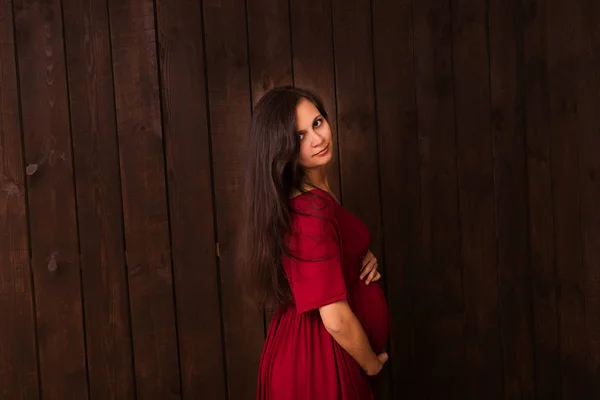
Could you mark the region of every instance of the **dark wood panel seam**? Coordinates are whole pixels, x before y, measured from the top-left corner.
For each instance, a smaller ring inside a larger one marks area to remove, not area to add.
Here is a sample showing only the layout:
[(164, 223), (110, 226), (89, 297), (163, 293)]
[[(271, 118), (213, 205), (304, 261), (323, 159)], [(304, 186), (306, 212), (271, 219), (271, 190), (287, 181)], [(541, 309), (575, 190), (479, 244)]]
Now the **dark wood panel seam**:
[[(586, 277), (585, 258), (585, 249), (584, 232), (583, 234), (584, 226), (581, 199), (581, 174), (582, 170), (581, 163), (581, 151), (582, 147), (581, 132), (577, 132), (577, 171), (579, 172), (577, 181), (578, 195), (579, 227), (580, 238), (579, 239), (580, 248), (579, 250), (581, 255), (580, 259), (581, 263), (582, 283), (581, 281), (583, 311), (585, 331), (584, 336), (588, 342), (588, 321), (586, 307), (586, 301), (587, 297), (585, 291), (586, 286), (585, 281)], [(586, 358), (589, 364), (590, 351), (587, 342), (585, 347), (586, 351)], [(590, 37), (590, 41), (592, 41), (594, 37)], [(560, 320), (557, 320), (559, 324), (559, 329), (560, 327)], [(559, 346), (561, 344), (559, 336)], [(554, 203), (553, 205), (553, 211), (554, 209)], [(560, 329), (559, 330), (559, 334), (560, 336)]]
[(40, 366), (39, 343), (38, 337), (37, 316), (36, 295), (32, 265), (31, 227), (29, 207), (27, 176), (25, 168), (26, 164), (24, 141), (22, 106), (20, 82), (19, 62), (17, 40), (16, 21), (14, 9), (14, 2), (11, 2), (11, 13), (13, 33), (13, 48), (18, 105), (17, 103), (19, 122), (22, 165), (23, 170), (22, 172), (24, 179), (23, 183), (24, 191), (24, 202), (28, 251), (29, 276), (30, 286), (30, 293), (32, 301), (33, 322), (36, 360), (36, 372), (38, 384), (38, 398), (42, 400), (42, 387)]
[[(250, 111), (252, 116), (253, 110), (253, 98), (251, 64), (251, 56), (250, 52), (251, 50), (250, 42), (249, 21), (247, 0), (245, 0), (244, 4), (246, 28), (246, 38), (247, 56), (248, 74), (249, 96)], [(263, 333), (263, 337), (266, 338), (268, 329), (268, 323), (267, 310), (263, 310), (262, 313)], [(290, 28), (290, 48), (291, 46), (291, 27)], [(293, 67), (293, 58), (292, 60), (292, 69)], [(290, 13), (288, 10), (288, 16)]]
[[(585, 291), (586, 286), (585, 281), (586, 277), (585, 248), (584, 234), (583, 232), (584, 228), (582, 207), (581, 200), (581, 175), (582, 170), (580, 158), (581, 158), (582, 140), (581, 132), (577, 132), (577, 143), (578, 147), (577, 156), (577, 164), (579, 173), (577, 181), (578, 191), (578, 207), (579, 213), (580, 239), (579, 241), (580, 245), (582, 281), (582, 285), (581, 286), (583, 294), (582, 298), (583, 302), (583, 310), (586, 342), (588, 340), (588, 321), (586, 307), (586, 303), (587, 297)], [(591, 57), (593, 53), (593, 31), (591, 31), (589, 39), (591, 48), (586, 54)], [(585, 347), (586, 351), (586, 358), (589, 364), (590, 350), (587, 342)]]
[[(580, 150), (577, 153), (577, 160), (578, 170), (580, 173), (577, 180), (578, 192), (578, 200), (579, 220), (580, 230), (579, 228), (580, 237), (579, 241), (580, 245), (580, 255), (581, 253), (580, 262), (581, 260), (582, 283), (581, 287), (583, 292), (582, 298), (584, 321), (586, 341), (588, 341), (588, 321), (586, 307), (586, 301), (587, 297), (585, 291), (586, 285), (585, 283), (586, 271), (584, 258), (586, 253), (585, 248), (584, 236), (583, 232), (584, 226), (581, 199), (581, 173), (582, 169), (580, 160), (581, 156)], [(589, 363), (590, 350), (586, 342), (586, 359), (587, 359)], [(578, 149), (582, 149), (581, 138), (581, 134), (579, 131), (577, 136), (579, 140)], [(559, 340), (559, 347), (561, 342)], [(559, 334), (560, 336), (560, 329)]]
[(338, 165), (339, 196), (339, 201), (343, 204), (342, 172), (342, 163), (340, 150), (339, 129), (338, 101), (337, 90), (336, 62), (335, 51), (334, 28), (333, 5), (333, 0), (330, 0), (330, 13), (332, 56), (333, 80), (334, 86), (333, 90), (335, 110), (329, 110), (329, 114), (335, 111), (336, 119), (335, 137), (336, 139), (336, 151), (338, 154)]
[[(290, 55), (291, 63), (292, 85), (295, 86), (294, 61), (293, 52), (292, 26), (292, 22), (291, 1), (293, 0), (288, 0), (288, 17), (289, 37)], [(248, 40), (249, 42), (249, 37)]]
[(249, 99), (250, 109), (251, 115), (253, 112), (252, 78), (251, 67), (252, 69), (251, 62), (251, 57), (250, 50), (251, 52), (250, 43), (250, 37), (248, 17), (248, 9), (247, 0), (244, 0), (245, 23), (246, 23), (245, 27), (246, 39), (246, 48), (247, 52), (246, 54), (247, 58), (248, 72), (248, 79)]
[[(588, 369), (592, 361), (592, 357), (590, 345), (590, 340), (588, 334), (588, 318), (586, 308), (586, 299), (587, 301), (586, 290), (587, 285), (585, 281), (587, 277), (586, 245), (584, 239), (584, 231), (583, 214), (581, 206), (581, 183), (583, 171), (580, 164), (581, 151), (583, 144), (582, 133), (578, 132), (578, 154), (577, 158), (579, 175), (578, 177), (579, 199), (578, 197), (580, 220), (580, 229), (581, 257), (582, 265), (581, 265), (583, 281), (582, 284), (583, 297), (585, 333), (586, 343), (586, 358)], [(594, 49), (594, 34), (593, 30), (583, 33), (589, 33), (588, 51), (585, 53), (594, 61), (593, 55)], [(590, 11), (587, 15), (590, 20), (594, 18), (595, 15)], [(590, 6), (587, 1), (582, 2), (586, 8)], [(600, 79), (600, 75), (596, 74), (593, 76), (597, 79)], [(592, 129), (600, 127), (593, 123)]]
[[(559, 277), (559, 273), (557, 259), (557, 233), (554, 216), (556, 211), (555, 201), (555, 192), (554, 181), (552, 178), (553, 174), (552, 151), (552, 145), (548, 142), (548, 165), (550, 176), (550, 202), (552, 211), (553, 211), (550, 217), (553, 234), (553, 249), (552, 247), (554, 273), (557, 278)], [(557, 340), (557, 344), (559, 355), (562, 354), (561, 345), (561, 314), (560, 312), (561, 308), (557, 301), (556, 308)], [(557, 366), (558, 370), (558, 374), (560, 378), (558, 384), (559, 393), (562, 395), (563, 391), (562, 368), (563, 363), (559, 361)], [(579, 214), (581, 216), (579, 181), (577, 179), (578, 187), (578, 192)], [(548, 98), (549, 93), (545, 93), (545, 97)], [(544, 73), (544, 78), (548, 78), (547, 77)], [(579, 156), (578, 158), (578, 166), (579, 164)], [(585, 306), (584, 308), (584, 316), (585, 314)], [(583, 268), (583, 263), (581, 263), (581, 264)]]
[[(248, 75), (249, 97), (250, 110), (251, 116), (253, 113), (253, 98), (251, 64), (251, 56), (250, 52), (251, 50), (250, 41), (249, 20), (247, 0), (245, 0), (244, 5), (246, 29), (247, 64), (248, 68)], [(266, 309), (262, 311), (263, 338), (266, 338), (268, 329), (268, 322), (267, 311)], [(290, 28), (290, 43), (291, 41), (291, 26)], [(292, 69), (293, 67), (293, 58), (292, 60)], [(290, 13), (288, 10), (288, 16)]]
[(463, 230), (461, 216), (459, 175), (460, 175), (458, 151), (458, 129), (456, 107), (457, 109), (456, 94), (456, 79), (454, 53), (454, 15), (453, 10), (454, 0), (448, 0), (449, 10), (450, 30), (450, 56), (452, 83), (453, 123), (454, 132), (455, 158), (455, 165), (457, 217), (456, 221), (458, 229), (458, 238), (459, 260), (461, 268), (461, 277), (463, 326), (462, 334), (463, 350), (462, 358), (463, 368), (463, 390), (467, 391), (467, 377), (465, 369), (467, 351), (466, 350), (467, 345), (465, 336), (466, 316), (465, 291), (465, 270), (462, 256), (463, 246)]
[[(137, 400), (137, 378), (135, 360), (135, 344), (133, 338), (133, 330), (131, 313), (130, 290), (130, 276), (127, 263), (127, 246), (125, 234), (122, 235), (123, 257), (123, 264), (125, 271), (125, 275), (127, 279), (126, 291), (127, 311), (127, 315), (129, 327), (131, 352), (131, 367), (133, 382), (133, 395)], [(109, 0), (105, 0), (107, 20), (110, 67), (110, 77), (111, 77), (113, 97), (115, 93), (114, 64), (113, 57), (112, 29), (111, 24)], [(117, 106), (116, 101), (113, 101), (113, 112), (115, 116), (114, 120), (115, 126), (116, 146), (117, 154), (121, 155), (120, 147), (118, 123), (116, 118), (117, 114)], [(121, 159), (119, 155), (117, 159), (119, 174), (118, 172), (119, 186), (119, 196), (121, 199), (121, 206), (123, 209), (123, 200)], [(121, 218), (121, 226), (122, 232), (125, 232), (125, 217)]]
[[(215, 196), (213, 152), (211, 123), (210, 102), (210, 97), (208, 81), (208, 72), (206, 50), (206, 28), (204, 9), (204, 0), (202, 0), (200, 6), (202, 26), (201, 28), (202, 38), (202, 47), (204, 62), (203, 64), (204, 68), (203, 73), (206, 84), (204, 84), (206, 101), (205, 103), (206, 111), (208, 150), (209, 156), (210, 178), (212, 183), (210, 188), (211, 194), (211, 199), (213, 206), (213, 223), (215, 246), (218, 245), (219, 238), (218, 234), (217, 211), (218, 207)], [(220, 325), (222, 363), (224, 380), (223, 382), (225, 397), (229, 400), (229, 380), (227, 368), (225, 335), (225, 331), (223, 313), (223, 306), (222, 283), (220, 269), (220, 259), (215, 252), (216, 263), (217, 285), (218, 292)]]
[[(383, 261), (382, 273), (386, 276), (385, 243), (385, 224), (383, 204), (383, 195), (381, 175), (382, 175), (381, 166), (381, 162), (379, 132), (379, 126), (376, 77), (375, 66), (375, 53), (373, 0), (369, 0), (370, 12), (370, 24), (371, 46), (372, 75), (373, 85), (373, 99), (375, 118), (374, 117), (375, 129), (375, 134), (377, 157), (377, 178), (379, 202), (380, 238), (381, 253), (379, 256)], [(393, 359), (390, 359), (387, 364), (387, 369), (389, 370), (388, 377), (389, 380), (388, 385), (390, 398), (394, 399), (393, 392), (394, 386), (392, 380), (393, 372)], [(389, 281), (385, 279), (384, 291), (387, 293), (389, 290), (388, 285)], [(390, 351), (390, 338), (388, 338), (388, 354)]]
[(69, 68), (67, 58), (66, 40), (64, 11), (63, 2), (60, 0), (61, 26), (62, 42), (64, 63), (65, 69), (64, 68), (67, 103), (67, 112), (69, 133), (70, 149), (71, 154), (70, 159), (73, 189), (73, 193), (75, 210), (74, 214), (75, 220), (75, 226), (77, 238), (77, 254), (79, 265), (79, 287), (81, 306), (81, 320), (82, 328), (86, 378), (87, 394), (88, 399), (91, 398), (88, 360), (87, 337), (85, 319), (85, 309), (82, 271), (83, 267), (81, 256), (81, 246), (79, 220), (77, 188), (76, 172), (74, 163), (73, 132), (71, 118), (71, 109), (69, 79)]
[[(378, 113), (377, 91), (375, 67), (375, 53), (373, 10), (373, 0), (370, 0), (370, 24), (371, 46), (373, 93), (373, 99), (375, 118), (374, 117), (375, 129), (375, 136), (377, 155), (377, 159), (380, 160), (380, 154), (379, 125), (379, 121), (377, 117)], [(381, 173), (381, 164), (379, 161), (377, 164), (377, 178), (379, 202), (379, 210), (381, 246), (381, 250), (382, 254), (378, 256), (383, 259), (383, 255), (385, 254), (385, 246), (383, 238), (385, 238), (385, 234), (383, 214), (382, 188)], [(384, 270), (381, 272), (385, 273), (385, 260), (383, 260)]]
[[(557, 281), (555, 285), (559, 284), (558, 280), (559, 272), (557, 258), (557, 231), (555, 222), (556, 208), (555, 201), (556, 195), (554, 181), (553, 177), (554, 173), (552, 158), (552, 135), (550, 134), (548, 142), (548, 168), (550, 176), (549, 182), (550, 186), (550, 201), (552, 212), (550, 217), (553, 235), (553, 249), (552, 247), (554, 273)], [(562, 353), (561, 344), (561, 308), (557, 298), (555, 298), (556, 304), (557, 345), (559, 357), (557, 365), (559, 378), (558, 387), (561, 398), (563, 391), (563, 378), (562, 371), (563, 363), (559, 360)], [(542, 68), (541, 74), (541, 78), (544, 83), (542, 86), (543, 98), (549, 99), (548, 86), (548, 72), (546, 68)], [(547, 38), (544, 31), (542, 35), (543, 52), (544, 60), (547, 60)], [(577, 180), (578, 188), (578, 205), (579, 215), (581, 216), (580, 194), (579, 183), (579, 179)], [(547, 8), (544, 6), (544, 15), (543, 22), (545, 27), (547, 22), (546, 17)], [(581, 260), (582, 271), (583, 273), (583, 257)], [(527, 140), (527, 134), (524, 134), (525, 140)], [(579, 154), (577, 160), (579, 167)], [(521, 11), (525, 13), (526, 9)], [(532, 314), (532, 320), (535, 320)], [(585, 314), (585, 306), (584, 308), (584, 316)], [(580, 245), (583, 239), (581, 238)]]
[[(499, 261), (500, 254), (498, 240), (499, 230), (498, 232), (497, 194), (496, 189), (497, 185), (496, 172), (496, 154), (494, 142), (494, 132), (491, 114), (490, 115), (490, 148), (492, 159), (492, 175), (494, 195), (492, 196), (493, 200), (493, 210), (495, 241), (496, 249), (495, 253), (496, 257), (495, 261), (496, 263), (497, 301), (498, 312), (497, 314), (499, 331), (500, 348), (501, 354), (504, 354), (505, 345), (503, 341), (502, 326), (502, 318), (500, 282), (500, 274), (499, 270), (500, 260)], [(485, 8), (486, 12), (485, 14), (486, 22), (485, 26), (486, 42), (486, 47), (488, 62), (489, 99), (489, 105), (490, 113), (493, 112), (492, 90), (491, 65), (490, 24), (490, 0), (486, 0)], [(505, 361), (504, 356), (501, 356), (502, 368), (501, 367), (502, 398), (506, 398), (506, 392), (504, 383), (506, 378), (505, 373)]]
[(537, 393), (535, 378), (537, 375), (537, 363), (535, 351), (535, 308), (533, 304), (533, 285), (531, 239), (529, 234), (531, 227), (530, 217), (531, 213), (528, 199), (530, 195), (528, 182), (529, 170), (527, 162), (526, 121), (526, 117), (524, 85), (525, 72), (524, 71), (524, 45), (523, 41), (524, 33), (524, 17), (522, 11), (522, 0), (516, 0), (516, 5), (517, 9), (513, 9), (513, 13), (517, 13), (514, 26), (516, 39), (515, 43), (516, 57), (516, 72), (515, 76), (517, 85), (516, 104), (517, 111), (516, 128), (521, 130), (522, 135), (523, 155), (523, 171), (525, 179), (524, 190), (524, 203), (526, 215), (525, 228), (527, 233), (526, 238), (527, 270), (526, 275), (529, 279), (529, 298), (530, 318), (528, 322), (530, 330), (530, 337), (529, 337), (532, 353), (533, 393)]
[[(525, 192), (526, 228), (527, 233), (526, 238), (528, 267), (529, 289), (529, 296), (531, 317), (529, 321), (531, 332), (530, 338), (532, 351), (533, 377), (533, 385), (534, 393), (537, 393), (535, 377), (537, 374), (537, 362), (535, 354), (536, 349), (535, 342), (535, 314), (533, 286), (531, 238), (529, 234), (531, 230), (531, 223), (530, 219), (531, 213), (529, 201), (530, 193), (528, 181), (529, 171), (529, 167), (527, 162), (526, 119), (526, 110), (525, 106), (526, 102), (524, 87), (525, 78), (524, 47), (524, 18), (522, 8), (519, 8), (519, 14), (517, 20), (517, 32), (518, 34), (516, 44), (517, 55), (516, 59), (518, 64), (517, 73), (518, 100), (517, 107), (519, 114), (518, 127), (521, 128), (523, 145), (524, 168), (525, 184)], [(517, 5), (522, 6), (522, 1), (519, 1)]]
[[(417, 89), (417, 85), (415, 47), (415, 33), (414, 10), (414, 1), (412, 0), (410, 2), (411, 13), (412, 43), (412, 56), (413, 78), (413, 86), (414, 108), (415, 112), (414, 119), (416, 140), (417, 162), (417, 177), (416, 181), (418, 186), (417, 190), (419, 202), (419, 210), (420, 228), (418, 235), (421, 248), (419, 250), (418, 260), (422, 263), (423, 261), (422, 235), (423, 227), (422, 182), (421, 165), (421, 148), (419, 138), (418, 98)], [(413, 324), (412, 330), (410, 337), (411, 342), (409, 347), (411, 352), (409, 356), (409, 365), (412, 365), (415, 357), (414, 352), (414, 347), (415, 327)], [(409, 295), (409, 304), (413, 304), (414, 294), (412, 291)], [(414, 325), (414, 315), (410, 315), (413, 319), (413, 323)], [(414, 283), (412, 279), (410, 283)]]
[(179, 336), (179, 328), (177, 311), (176, 288), (176, 283), (173, 259), (172, 232), (169, 182), (168, 181), (167, 146), (164, 126), (163, 95), (160, 55), (160, 44), (158, 31), (159, 29), (156, 0), (153, 0), (153, 16), (155, 40), (156, 74), (158, 93), (159, 113), (161, 131), (163, 166), (163, 176), (165, 187), (166, 214), (168, 235), (169, 251), (169, 261), (170, 263), (173, 305), (174, 325), (176, 340), (177, 359), (178, 363), (179, 371), (178, 377), (180, 394), (183, 399), (183, 386), (182, 377), (184, 370), (181, 364)]
[[(582, 285), (583, 297), (582, 295), (583, 310), (586, 342), (589, 342), (588, 335), (588, 321), (586, 307), (586, 301), (587, 297), (585, 291), (586, 286), (585, 282), (586, 272), (584, 256), (585, 256), (585, 246), (583, 230), (584, 229), (582, 212), (581, 201), (581, 173), (577, 181), (578, 181), (578, 188), (579, 192), (578, 201), (579, 212), (580, 228), (580, 241), (581, 263), (581, 267), (583, 280)], [(590, 352), (588, 343), (586, 343), (586, 360), (589, 364)], [(578, 164), (578, 171), (582, 171), (580, 163), (579, 151), (578, 154), (577, 160)], [(580, 150), (582, 145), (579, 145)]]

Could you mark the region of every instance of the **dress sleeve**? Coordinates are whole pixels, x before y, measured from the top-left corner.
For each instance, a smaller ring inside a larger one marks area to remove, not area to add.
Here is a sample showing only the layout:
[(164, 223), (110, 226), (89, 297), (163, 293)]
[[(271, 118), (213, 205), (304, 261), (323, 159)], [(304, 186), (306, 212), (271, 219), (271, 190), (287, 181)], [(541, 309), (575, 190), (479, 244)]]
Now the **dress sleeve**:
[(340, 247), (337, 231), (332, 218), (322, 213), (318, 215), (296, 215), (289, 243), (290, 256), (284, 257), (288, 278), (298, 313), (309, 311), (347, 298), (347, 292), (341, 264)]

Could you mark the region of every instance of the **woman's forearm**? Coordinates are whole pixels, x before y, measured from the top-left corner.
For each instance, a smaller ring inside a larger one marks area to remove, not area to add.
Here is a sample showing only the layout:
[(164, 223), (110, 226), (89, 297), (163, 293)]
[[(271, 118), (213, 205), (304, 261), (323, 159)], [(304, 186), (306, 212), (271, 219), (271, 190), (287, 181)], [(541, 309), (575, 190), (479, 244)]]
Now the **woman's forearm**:
[(363, 369), (370, 375), (377, 372), (380, 367), (380, 362), (370, 344), (364, 329), (346, 301), (341, 301), (320, 308), (319, 310), (324, 324), (327, 330), (341, 347), (348, 352)]

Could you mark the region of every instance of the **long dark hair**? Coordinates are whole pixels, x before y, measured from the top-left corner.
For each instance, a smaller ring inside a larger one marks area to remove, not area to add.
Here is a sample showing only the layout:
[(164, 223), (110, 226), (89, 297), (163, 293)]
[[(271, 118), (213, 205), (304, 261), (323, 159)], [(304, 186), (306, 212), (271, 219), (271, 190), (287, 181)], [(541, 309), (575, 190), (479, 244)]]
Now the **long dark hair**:
[(252, 299), (261, 308), (274, 308), (288, 304), (291, 299), (291, 291), (282, 264), (282, 256), (289, 255), (285, 240), (291, 229), (291, 212), (289, 202), (291, 196), (295, 191), (304, 192), (303, 187), (305, 172), (298, 162), (300, 145), (296, 122), (296, 107), (304, 98), (314, 104), (322, 116), (327, 120), (327, 114), (321, 101), (316, 95), (306, 90), (286, 86), (272, 89), (261, 98), (254, 109), (249, 134), (243, 197), (243, 212), (240, 248), (240, 265), (246, 273), (245, 280)]

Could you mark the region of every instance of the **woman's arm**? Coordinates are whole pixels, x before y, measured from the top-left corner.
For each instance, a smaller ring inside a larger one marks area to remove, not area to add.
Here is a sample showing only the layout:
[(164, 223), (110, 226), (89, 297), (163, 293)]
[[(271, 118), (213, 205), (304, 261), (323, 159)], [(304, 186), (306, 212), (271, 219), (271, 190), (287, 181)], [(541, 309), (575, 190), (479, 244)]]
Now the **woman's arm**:
[(320, 315), (327, 330), (341, 347), (348, 352), (363, 369), (370, 376), (378, 374), (381, 370), (388, 357), (386, 353), (376, 355), (372, 348), (364, 331), (360, 323), (345, 299), (319, 308)]

